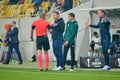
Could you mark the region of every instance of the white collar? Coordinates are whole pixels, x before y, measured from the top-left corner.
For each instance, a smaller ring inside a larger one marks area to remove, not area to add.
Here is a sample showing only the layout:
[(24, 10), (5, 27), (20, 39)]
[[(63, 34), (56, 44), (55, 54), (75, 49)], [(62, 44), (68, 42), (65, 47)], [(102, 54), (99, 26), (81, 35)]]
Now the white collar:
[(11, 29), (11, 32), (15, 27), (14, 25)]

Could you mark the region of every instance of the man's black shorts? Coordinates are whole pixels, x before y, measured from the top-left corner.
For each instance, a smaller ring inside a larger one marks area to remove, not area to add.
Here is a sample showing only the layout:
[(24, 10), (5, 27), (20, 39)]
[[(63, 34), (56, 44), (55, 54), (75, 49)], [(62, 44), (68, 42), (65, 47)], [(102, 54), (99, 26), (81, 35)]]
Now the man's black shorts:
[(37, 50), (42, 50), (42, 48), (45, 50), (49, 50), (50, 49), (49, 40), (47, 36), (37, 36), (36, 41)]

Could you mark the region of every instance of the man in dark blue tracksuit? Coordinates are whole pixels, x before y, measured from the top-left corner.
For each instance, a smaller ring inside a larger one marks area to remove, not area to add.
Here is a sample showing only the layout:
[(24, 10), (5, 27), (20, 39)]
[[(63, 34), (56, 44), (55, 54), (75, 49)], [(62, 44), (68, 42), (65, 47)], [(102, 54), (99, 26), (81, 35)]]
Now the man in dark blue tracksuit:
[(98, 25), (92, 25), (87, 22), (85, 23), (87, 27), (88, 26), (95, 28), (100, 28), (101, 44), (102, 46), (102, 52), (104, 56), (105, 62), (105, 66), (101, 69), (104, 70), (110, 70), (109, 64), (109, 60), (108, 49), (110, 42), (111, 37), (110, 34), (110, 24), (111, 24), (109, 20), (105, 15), (105, 14), (104, 10), (100, 9), (99, 11), (98, 9), (97, 15), (98, 13), (99, 20)]
[(52, 32), (53, 46), (53, 51), (57, 61), (56, 69), (55, 67), (54, 70), (62, 70), (63, 68), (64, 60), (62, 51), (63, 37), (63, 33), (65, 28), (65, 24), (63, 18), (60, 18), (60, 16), (59, 12), (53, 12), (53, 17), (55, 21), (54, 20), (54, 24), (52, 24)]

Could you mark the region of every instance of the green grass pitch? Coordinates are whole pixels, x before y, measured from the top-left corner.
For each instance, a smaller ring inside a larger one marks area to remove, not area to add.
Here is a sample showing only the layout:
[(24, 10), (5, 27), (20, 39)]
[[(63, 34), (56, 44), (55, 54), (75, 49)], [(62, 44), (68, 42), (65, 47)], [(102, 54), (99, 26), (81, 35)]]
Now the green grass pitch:
[(1, 63), (0, 64), (0, 80), (119, 80), (120, 78), (120, 70), (119, 68), (115, 69), (111, 69), (111, 71), (100, 71), (100, 69), (76, 69), (76, 71), (74, 72), (69, 72), (69, 69), (62, 71), (52, 71), (51, 68), (52, 70), (52, 66), (53, 68), (55, 64), (54, 63), (50, 63), (50, 69), (49, 71), (38, 72), (37, 63), (27, 63), (29, 62), (22, 64), (24, 65), (12, 64), (10, 63), (9, 65), (5, 65)]

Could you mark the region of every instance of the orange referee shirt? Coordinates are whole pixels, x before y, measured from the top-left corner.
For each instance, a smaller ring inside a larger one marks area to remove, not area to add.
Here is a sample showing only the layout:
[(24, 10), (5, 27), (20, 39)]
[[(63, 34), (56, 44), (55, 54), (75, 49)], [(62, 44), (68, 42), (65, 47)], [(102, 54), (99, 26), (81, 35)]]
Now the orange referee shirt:
[(48, 30), (49, 22), (43, 19), (39, 19), (35, 21), (34, 21), (32, 25), (33, 26), (36, 28), (36, 36), (41, 36), (48, 35)]

